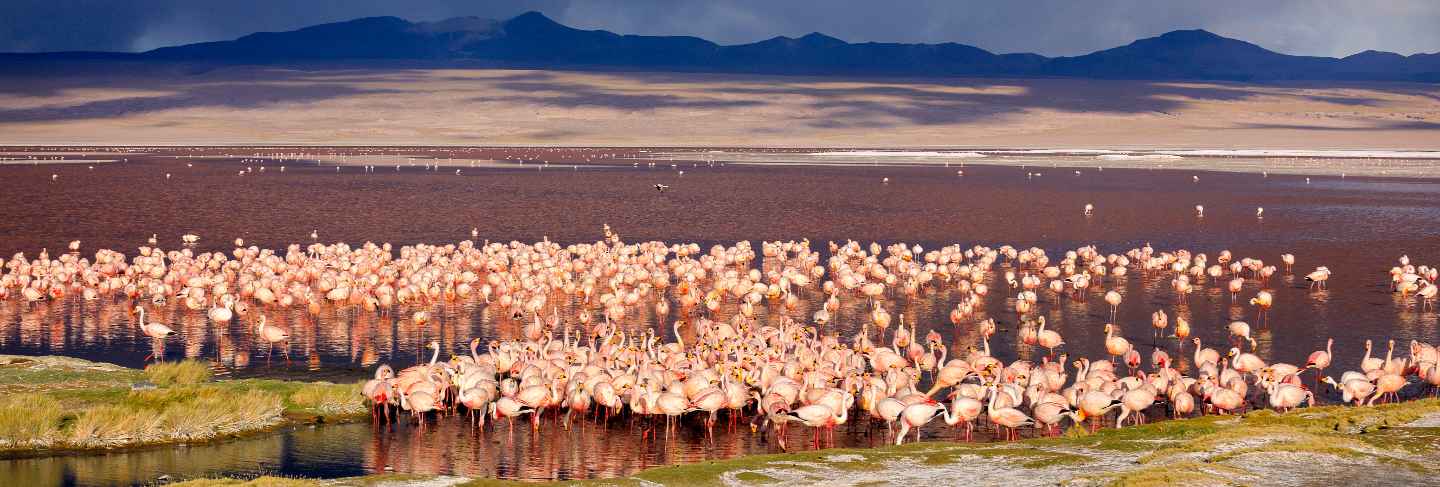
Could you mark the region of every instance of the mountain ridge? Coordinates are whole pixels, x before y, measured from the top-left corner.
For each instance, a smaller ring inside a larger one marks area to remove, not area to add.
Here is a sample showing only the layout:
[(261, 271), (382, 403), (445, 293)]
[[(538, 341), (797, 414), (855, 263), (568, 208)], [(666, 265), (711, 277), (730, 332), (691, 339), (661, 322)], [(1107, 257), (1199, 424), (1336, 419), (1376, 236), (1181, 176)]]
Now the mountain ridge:
[(1400, 54), (1370, 50), (1339, 58), (1282, 54), (1242, 40), (1224, 37), (1201, 29), (1178, 30), (1078, 56), (1049, 57), (1031, 53), (997, 53), (962, 43), (913, 44), (880, 42), (851, 43), (816, 31), (799, 37), (778, 36), (748, 44), (722, 45), (695, 36), (645, 36), (572, 28), (532, 10), (507, 20), (460, 17), (431, 22), (412, 22), (394, 16), (370, 17), (314, 25), (286, 32), (257, 32), (234, 39), (164, 47), (139, 53), (89, 52), (21, 53), (0, 54), (0, 62), (114, 60), (150, 62), (275, 63), (386, 60), (441, 62), (478, 62), (521, 67), (556, 68), (600, 67), (607, 68), (777, 74), (852, 75), (1063, 77), (1110, 79), (1185, 79), (1251, 81), (1282, 80), (1360, 80), (1440, 82), (1440, 53)]

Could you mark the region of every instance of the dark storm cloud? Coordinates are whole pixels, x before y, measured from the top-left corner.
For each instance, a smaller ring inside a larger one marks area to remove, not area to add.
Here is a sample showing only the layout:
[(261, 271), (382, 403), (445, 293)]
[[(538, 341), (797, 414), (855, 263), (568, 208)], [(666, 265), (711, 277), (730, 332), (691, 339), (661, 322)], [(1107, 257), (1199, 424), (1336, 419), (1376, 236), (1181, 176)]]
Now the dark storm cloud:
[(85, 50), (142, 50), (166, 45), (233, 38), (255, 31), (287, 30), (314, 24), (366, 16), (392, 15), (414, 20), (432, 20), (465, 15), (503, 19), (531, 9), (541, 11), (561, 22), (578, 27), (641, 34), (694, 35), (725, 44), (750, 42), (778, 35), (799, 35), (817, 30), (849, 41), (960, 42), (999, 52), (1036, 52), (1049, 55), (1072, 55), (1115, 46), (1175, 29), (1202, 28), (1287, 53), (1341, 56), (1372, 48), (1407, 53), (1440, 51), (1440, 1), (1428, 0), (1213, 0), (1207, 1), (1147, 0), (561, 0), (0, 0), (0, 51)]

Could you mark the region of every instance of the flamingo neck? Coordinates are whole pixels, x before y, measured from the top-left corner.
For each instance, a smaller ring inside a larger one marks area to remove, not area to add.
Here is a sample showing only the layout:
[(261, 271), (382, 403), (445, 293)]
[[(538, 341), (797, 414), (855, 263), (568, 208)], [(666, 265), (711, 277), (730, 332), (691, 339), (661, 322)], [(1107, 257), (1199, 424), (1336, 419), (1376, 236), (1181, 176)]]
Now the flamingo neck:
[(439, 354), (439, 348), (438, 346), (433, 349), (432, 357), (429, 363), (430, 366), (434, 366), (437, 363)]

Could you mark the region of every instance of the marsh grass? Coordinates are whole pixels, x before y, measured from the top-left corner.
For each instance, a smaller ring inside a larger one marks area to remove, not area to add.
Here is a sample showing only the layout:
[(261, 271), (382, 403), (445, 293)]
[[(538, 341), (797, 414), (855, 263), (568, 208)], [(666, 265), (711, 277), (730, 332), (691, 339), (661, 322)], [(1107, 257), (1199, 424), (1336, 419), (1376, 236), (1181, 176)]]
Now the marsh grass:
[[(318, 417), (363, 416), (367, 411), (359, 393), (360, 384), (307, 383), (256, 379), (212, 381), (213, 373), (206, 363), (194, 361), (154, 364), (142, 371), (70, 359), (0, 357), (0, 389), (10, 393), (0, 397), (0, 454), (15, 454), (38, 448), (65, 449), (93, 449), (208, 440), (272, 428), (292, 420), (309, 420)], [(143, 378), (155, 383), (157, 388), (131, 390), (130, 384)]]
[(25, 393), (0, 398), (0, 448), (24, 448), (47, 445), (53, 440), (61, 425), (62, 416), (59, 402), (43, 394)]
[(211, 386), (191, 386), (134, 392), (119, 404), (94, 407), (80, 413), (70, 429), (66, 444), (73, 447), (90, 448), (182, 441), (198, 441), (272, 427), (281, 422), (284, 409), (279, 396), (253, 389), (243, 391)]
[(213, 372), (208, 365), (198, 361), (188, 360), (178, 362), (165, 362), (148, 365), (144, 370), (145, 377), (158, 386), (191, 385), (207, 382), (212, 378)]

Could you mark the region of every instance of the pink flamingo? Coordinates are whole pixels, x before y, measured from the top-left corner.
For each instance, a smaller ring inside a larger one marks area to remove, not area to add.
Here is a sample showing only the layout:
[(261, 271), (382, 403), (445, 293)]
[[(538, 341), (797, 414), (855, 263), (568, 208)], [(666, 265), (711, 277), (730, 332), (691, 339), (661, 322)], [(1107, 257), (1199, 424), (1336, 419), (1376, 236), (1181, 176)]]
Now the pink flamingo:
[[(134, 309), (139, 313), (137, 324), (143, 334), (153, 339), (154, 343), (159, 346), (158, 350), (163, 350), (163, 339), (176, 334), (174, 330), (168, 326), (160, 323), (146, 323), (145, 318), (145, 311), (143, 307), (137, 306)], [(147, 361), (152, 357), (159, 359), (161, 355), (153, 352), (143, 359)]]
[(257, 332), (262, 339), (266, 341), (269, 346), (269, 351), (267, 355), (267, 363), (270, 355), (273, 355), (273, 349), (275, 344), (279, 342), (288, 342), (284, 350), (285, 351), (287, 363), (289, 362), (288, 345), (289, 333), (282, 328), (271, 326), (267, 326), (266, 317), (262, 314), (257, 328)]

